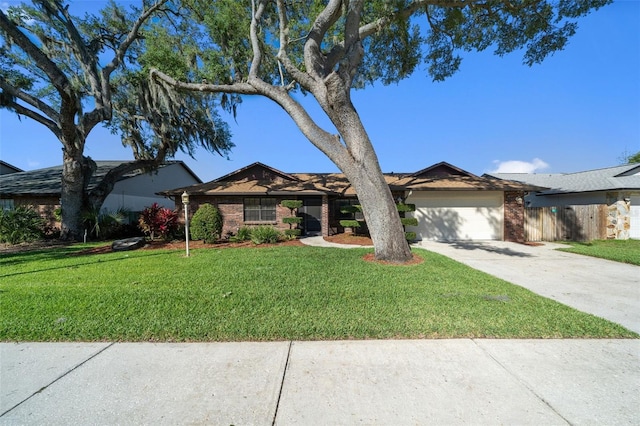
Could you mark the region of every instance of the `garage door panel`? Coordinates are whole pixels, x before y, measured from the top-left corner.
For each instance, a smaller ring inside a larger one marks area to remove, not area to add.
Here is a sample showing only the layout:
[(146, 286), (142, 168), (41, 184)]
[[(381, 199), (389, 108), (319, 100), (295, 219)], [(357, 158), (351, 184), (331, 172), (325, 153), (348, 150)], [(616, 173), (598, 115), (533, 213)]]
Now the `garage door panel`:
[(501, 240), (503, 225), (503, 197), (502, 192), (466, 193), (458, 193), (444, 192), (435, 194), (434, 193), (413, 193), (407, 200), (408, 203), (416, 204), (416, 211), (411, 214), (418, 219), (418, 227), (407, 227), (408, 231), (416, 232), (417, 238), (425, 240), (442, 240), (446, 241), (465, 240)]

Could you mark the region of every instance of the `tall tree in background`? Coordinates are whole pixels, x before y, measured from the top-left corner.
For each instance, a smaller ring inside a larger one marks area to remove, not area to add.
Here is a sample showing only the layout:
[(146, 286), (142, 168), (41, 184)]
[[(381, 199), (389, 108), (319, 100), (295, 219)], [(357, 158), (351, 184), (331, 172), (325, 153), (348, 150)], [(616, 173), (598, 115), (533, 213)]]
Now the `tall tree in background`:
[[(179, 90), (261, 96), (271, 99), (288, 113), (306, 137), (335, 163), (349, 180), (358, 195), (374, 245), (377, 259), (405, 263), (411, 256), (390, 190), (385, 181), (370, 139), (350, 98), (351, 90), (379, 81), (385, 84), (396, 82), (412, 74), (419, 64), (425, 63), (433, 80), (443, 80), (458, 71), (461, 59), (457, 52), (494, 48), (498, 56), (524, 48), (524, 62), (529, 65), (541, 62), (548, 55), (563, 48), (576, 29), (575, 19), (611, 2), (607, 0), (330, 0), (288, 1), (284, 0), (182, 0), (205, 33), (195, 32), (201, 51), (189, 53), (194, 56), (192, 73), (186, 78), (161, 69), (152, 71), (156, 81)], [(296, 90), (311, 94), (331, 122), (334, 128), (323, 129), (292, 95)], [(182, 35), (185, 41), (193, 34)]]
[(628, 164), (640, 163), (640, 151), (639, 151), (634, 154), (629, 154), (625, 156), (624, 161)]
[[(191, 154), (196, 144), (214, 152), (225, 153), (232, 147), (227, 126), (216, 116), (214, 98), (200, 95), (172, 96), (172, 102), (156, 102), (155, 95), (159, 92), (147, 90), (150, 86), (138, 77), (140, 73), (148, 75), (137, 61), (144, 55), (143, 32), (150, 18), (168, 10), (166, 0), (142, 1), (142, 9), (133, 8), (128, 12), (112, 2), (97, 16), (86, 16), (83, 20), (69, 14), (69, 6), (60, 0), (33, 0), (31, 6), (26, 5), (10, 8), (6, 14), (0, 10), (0, 106), (44, 125), (59, 139), (63, 149), (63, 165), (61, 199), (62, 211), (61, 238), (78, 240), (82, 234), (82, 210), (98, 210), (120, 176), (134, 170), (151, 170), (180, 149)], [(87, 138), (95, 125), (111, 123), (116, 132), (123, 134), (123, 144), (131, 146), (137, 161), (113, 169), (91, 193), (86, 188), (95, 169), (95, 161), (83, 155)], [(162, 63), (162, 58), (156, 56), (156, 62)]]

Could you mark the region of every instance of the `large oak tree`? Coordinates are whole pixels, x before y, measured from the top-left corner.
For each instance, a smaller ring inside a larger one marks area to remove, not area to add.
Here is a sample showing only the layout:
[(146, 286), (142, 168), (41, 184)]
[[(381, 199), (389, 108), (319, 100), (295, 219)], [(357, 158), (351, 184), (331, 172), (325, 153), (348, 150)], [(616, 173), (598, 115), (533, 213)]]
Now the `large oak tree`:
[[(160, 69), (152, 71), (156, 81), (182, 91), (264, 96), (282, 107), (291, 117), (305, 136), (337, 165), (356, 190), (375, 248), (376, 258), (398, 262), (406, 262), (411, 256), (391, 193), (384, 179), (372, 143), (351, 100), (351, 90), (379, 81), (385, 84), (399, 81), (414, 72), (420, 64), (425, 64), (433, 80), (442, 80), (458, 71), (461, 59), (458, 52), (491, 48), (500, 56), (523, 48), (525, 64), (532, 65), (563, 48), (576, 29), (575, 19), (610, 2), (603, 0), (326, 0), (293, 1), (289, 0), (184, 0), (181, 4), (191, 10), (191, 18), (200, 25), (201, 31), (183, 35), (185, 40), (192, 36), (199, 39), (200, 52), (190, 52), (193, 69), (189, 78), (182, 78)], [(322, 128), (293, 96), (296, 91), (312, 95), (332, 124), (332, 128)]]
[[(83, 211), (98, 211), (115, 183), (122, 175), (135, 170), (151, 171), (180, 150), (193, 154), (195, 146), (200, 146), (210, 151), (225, 154), (233, 146), (227, 126), (217, 115), (215, 97), (194, 93), (178, 96), (167, 96), (148, 82), (148, 73), (143, 64), (148, 50), (153, 52), (152, 59), (178, 75), (177, 68), (166, 64), (173, 59), (163, 53), (161, 47), (148, 49), (144, 41), (144, 33), (156, 34), (163, 31), (150, 22), (151, 17), (173, 15), (175, 11), (166, 6), (167, 0), (143, 1), (141, 9), (133, 7), (128, 11), (115, 3), (109, 3), (98, 16), (88, 15), (81, 19), (70, 14), (68, 5), (59, 0), (33, 0), (31, 5), (24, 4), (0, 13), (0, 106), (47, 127), (59, 139), (63, 149), (63, 166), (61, 192), (62, 220), (61, 238), (78, 240), (82, 234)], [(86, 140), (93, 128), (99, 125), (110, 125), (112, 130), (122, 136), (122, 144), (131, 147), (136, 161), (125, 163), (111, 170), (90, 192), (87, 185), (95, 169), (95, 162), (84, 154)]]

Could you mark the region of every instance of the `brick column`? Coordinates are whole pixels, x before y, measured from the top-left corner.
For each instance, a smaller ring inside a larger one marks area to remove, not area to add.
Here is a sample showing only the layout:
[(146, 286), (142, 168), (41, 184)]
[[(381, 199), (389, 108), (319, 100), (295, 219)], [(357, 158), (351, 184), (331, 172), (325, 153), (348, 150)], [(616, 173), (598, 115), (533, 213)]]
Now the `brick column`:
[(504, 240), (508, 241), (521, 243), (525, 242), (525, 236), (524, 227), (525, 223), (524, 216), (525, 211), (524, 202), (524, 191), (504, 191)]
[(327, 195), (322, 195), (322, 202), (321, 225), (321, 232), (322, 236), (329, 236), (329, 203)]

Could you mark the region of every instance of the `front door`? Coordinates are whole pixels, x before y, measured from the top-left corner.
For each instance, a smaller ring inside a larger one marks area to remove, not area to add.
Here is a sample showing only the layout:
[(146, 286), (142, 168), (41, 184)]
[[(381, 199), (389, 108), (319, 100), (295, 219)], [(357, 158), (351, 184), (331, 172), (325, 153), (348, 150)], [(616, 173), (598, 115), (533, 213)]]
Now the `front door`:
[(322, 197), (302, 197), (303, 205), (299, 210), (299, 216), (303, 217), (302, 226), (304, 235), (321, 235), (322, 229), (321, 221), (322, 213)]

